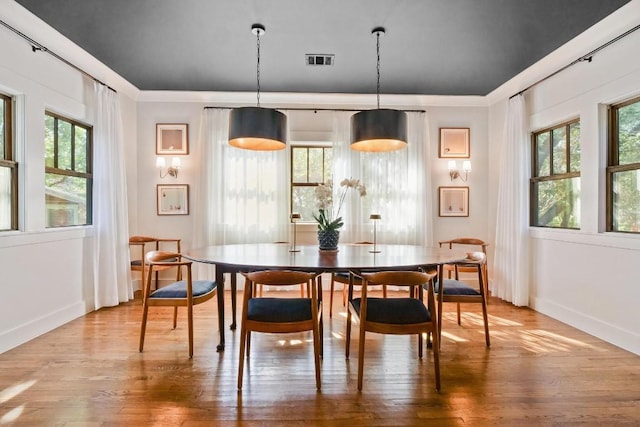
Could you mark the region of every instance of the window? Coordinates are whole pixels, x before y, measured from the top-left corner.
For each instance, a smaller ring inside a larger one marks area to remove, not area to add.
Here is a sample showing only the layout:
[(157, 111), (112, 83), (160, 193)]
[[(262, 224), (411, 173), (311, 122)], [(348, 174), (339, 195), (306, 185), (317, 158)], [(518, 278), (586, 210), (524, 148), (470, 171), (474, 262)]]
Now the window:
[(314, 222), (313, 215), (317, 210), (317, 204), (315, 194), (315, 188), (320, 184), (325, 182), (331, 178), (332, 150), (332, 146), (324, 146), (298, 145), (291, 147), (291, 206), (292, 212), (300, 213), (302, 222)]
[(607, 173), (607, 231), (640, 233), (640, 97), (632, 100), (610, 107), (609, 126), (610, 131)]
[(532, 149), (533, 171), (530, 183), (531, 207), (531, 216), (530, 221), (532, 226), (576, 229), (580, 229), (580, 124), (577, 119), (551, 128), (535, 132), (532, 137)]
[(91, 158), (91, 128), (74, 121), (47, 112), (45, 116), (45, 181), (46, 213), (46, 227), (59, 227), (91, 224), (92, 165)]
[(0, 94), (0, 231), (7, 230), (14, 230), (18, 228), (18, 222), (17, 218), (18, 214), (18, 202), (17, 195), (18, 191), (17, 164), (15, 161), (15, 154), (13, 136), (13, 126), (12, 99), (8, 96)]

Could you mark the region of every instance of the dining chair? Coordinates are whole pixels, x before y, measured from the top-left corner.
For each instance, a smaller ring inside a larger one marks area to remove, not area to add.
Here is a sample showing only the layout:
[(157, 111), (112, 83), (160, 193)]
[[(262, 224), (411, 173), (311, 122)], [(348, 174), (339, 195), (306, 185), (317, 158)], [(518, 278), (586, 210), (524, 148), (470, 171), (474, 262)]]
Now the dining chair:
[[(139, 352), (143, 351), (149, 306), (174, 306), (173, 317), (173, 329), (177, 328), (177, 317), (178, 307), (187, 306), (189, 350), (189, 358), (193, 357), (193, 306), (204, 303), (217, 294), (217, 287), (215, 281), (203, 280), (192, 280), (191, 261), (183, 260), (179, 253), (163, 251), (151, 251), (146, 254), (145, 260), (148, 265), (147, 278), (143, 293), (143, 311), (139, 347)], [(152, 291), (151, 286), (152, 276), (158, 268), (167, 269), (176, 269), (176, 278), (175, 282)], [(184, 269), (186, 273), (186, 280), (182, 280)]]
[[(484, 327), (486, 346), (490, 348), (490, 340), (487, 309), (487, 301), (484, 268), (486, 264), (486, 256), (483, 252), (467, 253), (467, 259), (451, 265), (454, 267), (454, 279), (444, 278), (442, 272), (439, 274), (434, 286), (434, 291), (436, 295), (438, 306), (438, 340), (441, 345), (442, 340), (441, 337), (443, 305), (444, 302), (453, 302), (458, 304), (458, 325), (461, 325), (460, 307), (460, 303), (476, 303), (481, 304), (483, 316)], [(477, 275), (478, 284), (477, 288), (460, 279), (459, 272), (462, 268), (466, 271), (475, 271)]]
[[(334, 272), (331, 274), (330, 289), (330, 300), (329, 315), (332, 319), (332, 313), (334, 294), (334, 284), (338, 283), (342, 284), (342, 305), (346, 307), (348, 288), (350, 276), (349, 272)], [(362, 285), (360, 276), (356, 276), (354, 279), (354, 285), (359, 287)], [(362, 241), (364, 242), (359, 242), (353, 244), (355, 245), (373, 245), (373, 242)], [(387, 297), (387, 289), (386, 285), (382, 285), (384, 299)]]
[[(439, 242), (439, 246), (447, 245), (449, 249), (453, 249), (456, 247), (460, 247), (475, 251), (480, 251), (486, 255), (488, 243), (487, 243), (480, 239), (475, 238), (463, 237)], [(443, 267), (448, 279), (452, 279), (455, 268), (453, 264), (445, 264)], [(483, 270), (483, 276), (485, 289), (485, 295), (488, 295), (488, 273), (486, 261)], [(476, 272), (476, 268), (472, 266), (473, 267), (458, 266), (458, 273), (464, 273), (462, 274), (470, 273), (472, 274)], [(458, 323), (460, 326), (461, 316), (460, 304), (457, 304), (457, 311)]]
[[(255, 291), (259, 297), (262, 297), (263, 295), (264, 288), (263, 284), (254, 284), (257, 290)], [(301, 284), (300, 287), (300, 298), (304, 297), (305, 288), (305, 284)], [(289, 242), (287, 241), (277, 241), (273, 243), (276, 244), (281, 244), (279, 245), (289, 244)], [(310, 290), (307, 290), (307, 295), (309, 291)]]
[[(282, 270), (266, 270), (246, 273), (242, 273), (246, 280), (243, 297), (243, 306), (241, 322), (240, 349), (238, 375), (238, 390), (242, 390), (245, 359), (245, 349), (247, 362), (250, 354), (251, 332), (274, 333), (290, 333), (308, 331), (312, 331), (313, 337), (314, 359), (317, 390), (321, 390), (320, 361), (323, 346), (322, 341), (323, 330), (322, 321), (322, 297), (317, 279), (318, 273)], [(281, 286), (291, 286), (306, 285), (310, 292), (309, 297), (291, 297), (285, 294), (278, 297), (261, 297), (256, 293), (254, 284)]]
[[(434, 369), (436, 390), (440, 390), (439, 346), (438, 342), (437, 323), (433, 286), (424, 286), (431, 283), (436, 274), (416, 271), (387, 271), (374, 273), (364, 273), (360, 274), (362, 282), (361, 298), (353, 298), (353, 284), (350, 283), (347, 320), (346, 341), (346, 358), (349, 359), (352, 318), (359, 323), (358, 385), (358, 390), (362, 390), (363, 382), (365, 343), (366, 332), (401, 335), (418, 335), (418, 356), (422, 359), (423, 351), (423, 334), (431, 334), (433, 338)], [(383, 284), (409, 288), (409, 295), (405, 297), (381, 298), (373, 298), (368, 296), (368, 287)], [(427, 306), (423, 302), (423, 286), (427, 293)]]
[[(131, 251), (130, 258), (131, 256), (130, 267), (131, 271), (140, 271), (140, 287), (143, 288), (145, 283), (147, 266), (143, 261), (147, 252), (153, 250), (170, 249), (165, 245), (172, 244), (171, 250), (181, 253), (181, 239), (169, 238), (159, 238), (147, 236), (136, 235), (129, 238), (129, 246)], [(157, 267), (155, 275), (155, 288), (158, 288), (159, 272), (166, 270), (171, 267)], [(151, 245), (149, 248), (147, 245)]]

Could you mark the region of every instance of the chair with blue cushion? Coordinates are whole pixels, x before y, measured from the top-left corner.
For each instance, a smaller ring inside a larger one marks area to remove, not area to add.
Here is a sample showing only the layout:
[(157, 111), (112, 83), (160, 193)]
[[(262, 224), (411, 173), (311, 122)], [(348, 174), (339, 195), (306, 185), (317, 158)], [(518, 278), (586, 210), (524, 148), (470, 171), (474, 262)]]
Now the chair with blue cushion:
[[(429, 286), (436, 274), (413, 271), (390, 271), (374, 273), (361, 273), (362, 289), (361, 298), (353, 298), (352, 286), (350, 284), (347, 320), (346, 343), (346, 358), (349, 359), (349, 353), (352, 319), (359, 322), (358, 386), (362, 391), (363, 381), (365, 340), (366, 332), (401, 335), (418, 335), (418, 356), (422, 359), (423, 351), (423, 334), (433, 334), (433, 346), (435, 382), (436, 390), (440, 390), (439, 350), (435, 310), (435, 304), (433, 286)], [(386, 298), (374, 298), (368, 296), (368, 287), (383, 284), (409, 288), (409, 296)], [(422, 302), (423, 292), (423, 285), (427, 292), (427, 306)]]
[[(189, 358), (193, 357), (193, 306), (207, 301), (217, 294), (217, 287), (215, 281), (203, 280), (192, 281), (191, 266), (193, 262), (184, 260), (178, 252), (152, 251), (147, 253), (145, 259), (148, 266), (146, 283), (143, 292), (143, 313), (139, 346), (139, 352), (143, 351), (148, 312), (149, 306), (174, 306), (173, 321), (173, 328), (177, 328), (177, 315), (178, 307), (187, 306), (189, 349)], [(166, 268), (176, 269), (176, 281), (152, 291), (151, 286), (153, 273), (158, 269), (168, 269)], [(186, 280), (182, 280), (184, 271), (186, 271)]]
[[(485, 283), (486, 273), (485, 275), (486, 255), (482, 252), (467, 253), (467, 258), (463, 261), (453, 264), (454, 270), (454, 279), (444, 278), (444, 268), (440, 269), (438, 279), (435, 285), (435, 294), (437, 295), (438, 307), (438, 336), (441, 337), (443, 302), (451, 302), (458, 303), (458, 311), (460, 303), (476, 303), (481, 304), (482, 308), (486, 346), (490, 348), (490, 340), (487, 309), (486, 287)], [(478, 278), (478, 286), (477, 288), (464, 281), (460, 280), (459, 271), (463, 269), (467, 272), (475, 270)], [(460, 313), (458, 315), (458, 324), (461, 325)], [(443, 340), (439, 339), (440, 344)]]
[[(347, 296), (347, 291), (349, 283), (349, 272), (334, 272), (331, 274), (330, 291), (330, 300), (329, 315), (331, 319), (332, 313), (334, 290), (334, 283), (340, 283), (343, 285), (342, 292), (342, 302), (343, 306), (346, 306)], [(359, 276), (354, 276), (354, 286), (361, 286), (361, 280)], [(373, 243), (364, 241), (365, 242), (359, 242), (353, 244), (355, 245), (373, 245)], [(387, 289), (386, 285), (383, 285), (383, 295), (386, 299), (387, 295)]]
[[(251, 336), (251, 332), (274, 333), (290, 333), (308, 331), (312, 331), (313, 337), (314, 358), (317, 390), (321, 390), (320, 365), (320, 358), (322, 354), (322, 296), (317, 278), (318, 274), (305, 272), (281, 270), (269, 270), (243, 273), (245, 280), (241, 328), (238, 379), (238, 390), (242, 390), (245, 356), (249, 360)], [(283, 287), (305, 285), (309, 291), (308, 297), (293, 297), (284, 292), (279, 292), (283, 296), (273, 297), (259, 297), (255, 284)]]

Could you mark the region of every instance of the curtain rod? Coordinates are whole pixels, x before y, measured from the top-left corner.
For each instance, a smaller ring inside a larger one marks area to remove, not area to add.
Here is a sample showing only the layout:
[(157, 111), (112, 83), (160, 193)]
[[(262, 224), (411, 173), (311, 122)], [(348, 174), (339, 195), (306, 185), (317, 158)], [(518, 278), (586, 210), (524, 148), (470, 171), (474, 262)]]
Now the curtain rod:
[(524, 89), (513, 95), (508, 99), (511, 99), (523, 93), (528, 90), (565, 70), (570, 67), (578, 63), (583, 62), (592, 62), (593, 56), (594, 54), (627, 36), (639, 29), (640, 29), (640, 24), (639, 24), (629, 30), (591, 51), (543, 78), (533, 83)]
[[(274, 108), (278, 110), (289, 111), (327, 111), (348, 112), (355, 112), (364, 111), (361, 109), (348, 109), (326, 108), (304, 108)], [(210, 106), (205, 106), (204, 109), (232, 109), (238, 107), (232, 107)], [(426, 110), (413, 110), (409, 109), (407, 110), (401, 110), (399, 111), (407, 112), (426, 113)]]
[(49, 54), (55, 58), (71, 67), (87, 77), (117, 93), (116, 90), (87, 72), (54, 52), (50, 50), (40, 43), (34, 40), (28, 36), (17, 29), (13, 27), (4, 21), (0, 19), (0, 23), (5, 27), (24, 39), (31, 45), (33, 52), (40, 51), (45, 52)]

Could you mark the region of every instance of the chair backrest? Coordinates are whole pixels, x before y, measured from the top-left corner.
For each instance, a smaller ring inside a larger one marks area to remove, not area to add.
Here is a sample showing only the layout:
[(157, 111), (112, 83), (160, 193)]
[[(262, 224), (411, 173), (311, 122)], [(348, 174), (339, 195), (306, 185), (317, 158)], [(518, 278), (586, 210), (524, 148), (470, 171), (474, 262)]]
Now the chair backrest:
[[(486, 257), (488, 243), (487, 243), (480, 239), (474, 238), (464, 237), (462, 238), (455, 238), (450, 240), (438, 242), (440, 247), (447, 245), (449, 249), (452, 249), (456, 246), (475, 246), (475, 250), (482, 252)], [(466, 266), (459, 264), (457, 271), (460, 272), (476, 272), (476, 266)], [(454, 271), (454, 265), (446, 265), (442, 267), (448, 272), (448, 277), (451, 278), (451, 276)], [(485, 279), (487, 278), (486, 267), (486, 261), (483, 267), (485, 271)]]
[(362, 273), (361, 276), (363, 278), (367, 285), (378, 285), (382, 284), (398, 286), (421, 286), (430, 282), (435, 277), (435, 273), (428, 273), (417, 271), (381, 271), (383, 272), (367, 273)]
[(156, 251), (158, 250), (148, 252), (145, 257), (145, 261), (149, 266), (147, 274), (147, 286), (150, 286), (153, 272), (159, 269), (164, 270), (174, 267), (177, 269), (176, 274), (176, 281), (182, 280), (182, 267), (187, 267), (187, 273), (190, 279), (192, 261), (187, 260), (183, 260), (180, 253), (168, 251)]
[(266, 270), (262, 271), (258, 271), (246, 273), (241, 273), (250, 281), (257, 284), (283, 286), (306, 284), (317, 276), (317, 273), (313, 273), (285, 270)]

